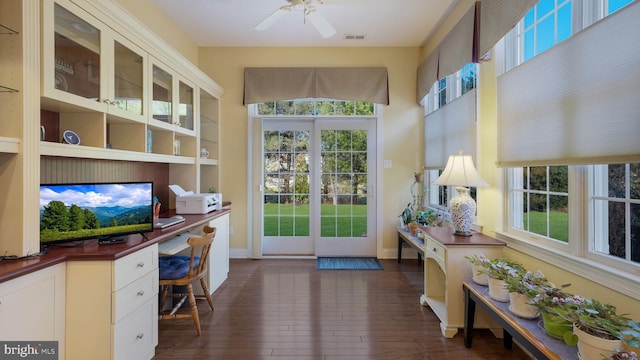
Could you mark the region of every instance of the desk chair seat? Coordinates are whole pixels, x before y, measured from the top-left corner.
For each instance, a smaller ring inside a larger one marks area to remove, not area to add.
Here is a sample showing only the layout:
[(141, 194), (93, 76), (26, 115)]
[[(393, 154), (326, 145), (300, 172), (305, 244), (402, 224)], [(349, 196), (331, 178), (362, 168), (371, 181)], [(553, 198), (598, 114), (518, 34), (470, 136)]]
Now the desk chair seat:
[[(211, 309), (214, 310), (213, 302), (209, 290), (208, 286), (204, 278), (206, 272), (210, 249), (216, 233), (216, 227), (203, 226), (203, 236), (192, 236), (186, 241), (191, 250), (190, 256), (165, 256), (159, 258), (159, 284), (161, 288), (160, 307), (161, 310), (159, 316), (159, 320), (189, 318), (193, 319), (197, 335), (201, 335), (201, 330), (199, 316), (196, 301), (196, 297), (193, 291), (192, 283), (199, 280), (201, 286), (205, 297)], [(168, 298), (176, 298), (180, 300), (175, 304), (171, 310), (164, 310)], [(186, 293), (173, 293), (169, 295), (169, 289), (171, 286), (182, 287), (186, 288)], [(178, 312), (188, 298), (190, 313), (184, 313)], [(200, 255), (196, 256), (199, 248)]]

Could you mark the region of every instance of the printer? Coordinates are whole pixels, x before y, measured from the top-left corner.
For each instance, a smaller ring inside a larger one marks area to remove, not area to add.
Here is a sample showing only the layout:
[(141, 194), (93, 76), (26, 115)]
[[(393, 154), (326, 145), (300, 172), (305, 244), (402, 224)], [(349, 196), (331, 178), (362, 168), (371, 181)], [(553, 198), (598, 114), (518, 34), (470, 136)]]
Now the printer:
[(222, 209), (222, 203), (221, 194), (217, 193), (194, 193), (191, 191), (186, 191), (178, 185), (169, 185), (169, 187), (176, 196), (176, 214), (205, 214), (212, 211)]

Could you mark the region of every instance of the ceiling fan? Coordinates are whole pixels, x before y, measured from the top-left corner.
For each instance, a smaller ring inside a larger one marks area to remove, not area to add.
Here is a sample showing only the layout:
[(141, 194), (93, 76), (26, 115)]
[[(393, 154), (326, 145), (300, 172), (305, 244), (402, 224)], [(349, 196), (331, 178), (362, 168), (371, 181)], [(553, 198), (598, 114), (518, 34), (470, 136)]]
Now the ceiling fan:
[(303, 11), (303, 17), (304, 23), (308, 19), (320, 33), (323, 38), (328, 38), (334, 35), (336, 31), (323, 15), (317, 10), (313, 3), (320, 4), (320, 5), (324, 4), (324, 0), (285, 0), (290, 4), (280, 7), (254, 27), (257, 30), (266, 30), (282, 18), (292, 10)]

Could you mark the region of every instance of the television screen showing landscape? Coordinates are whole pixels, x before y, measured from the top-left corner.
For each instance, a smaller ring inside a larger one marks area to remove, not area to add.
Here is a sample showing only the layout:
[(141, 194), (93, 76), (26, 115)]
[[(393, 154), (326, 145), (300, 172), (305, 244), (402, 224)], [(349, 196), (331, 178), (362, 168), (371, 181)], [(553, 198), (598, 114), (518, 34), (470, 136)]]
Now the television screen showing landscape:
[(74, 184), (40, 185), (40, 243), (63, 242), (96, 238), (105, 238), (129, 234), (153, 231), (153, 186), (151, 182), (138, 182), (134, 183)]

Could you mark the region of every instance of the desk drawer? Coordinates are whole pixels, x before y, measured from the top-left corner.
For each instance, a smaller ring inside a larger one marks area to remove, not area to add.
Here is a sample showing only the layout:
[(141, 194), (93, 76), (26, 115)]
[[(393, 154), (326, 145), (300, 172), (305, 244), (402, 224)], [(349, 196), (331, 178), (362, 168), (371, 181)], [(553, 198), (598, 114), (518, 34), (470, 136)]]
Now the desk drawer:
[(112, 314), (112, 323), (116, 323), (146, 302), (151, 299), (157, 299), (158, 289), (158, 273), (155, 271), (148, 274), (119, 290), (112, 293), (112, 305), (113, 309)]
[(144, 304), (138, 309), (127, 316), (121, 321), (113, 326), (114, 351), (113, 352), (115, 360), (138, 359), (142, 360), (151, 359), (154, 355), (157, 342), (157, 299), (151, 299)]
[(437, 259), (442, 263), (445, 263), (446, 255), (446, 247), (439, 242), (428, 237), (424, 240), (426, 240), (426, 249), (425, 256), (428, 255)]
[(116, 291), (147, 274), (152, 271), (157, 271), (158, 263), (158, 248), (157, 244), (154, 244), (115, 261), (114, 270), (114, 282), (113, 280), (114, 287), (112, 290)]

